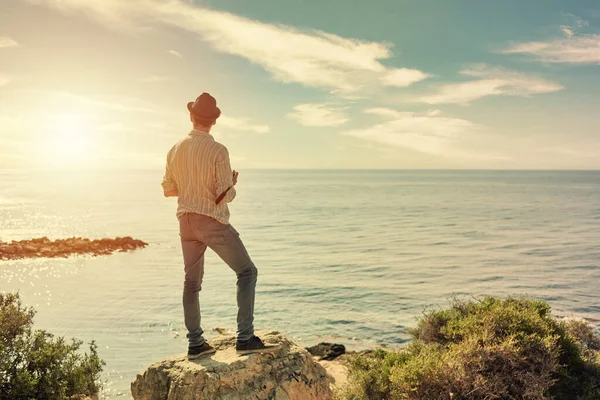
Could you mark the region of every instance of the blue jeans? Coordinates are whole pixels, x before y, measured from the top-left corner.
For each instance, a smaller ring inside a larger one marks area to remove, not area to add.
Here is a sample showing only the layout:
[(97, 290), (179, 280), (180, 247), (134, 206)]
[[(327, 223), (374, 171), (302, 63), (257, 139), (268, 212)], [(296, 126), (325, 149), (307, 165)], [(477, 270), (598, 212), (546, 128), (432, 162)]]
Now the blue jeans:
[(191, 346), (202, 345), (204, 341), (201, 320), (199, 296), (204, 272), (204, 255), (208, 246), (237, 274), (237, 303), (238, 307), (237, 322), (237, 340), (244, 341), (250, 339), (254, 334), (253, 320), (255, 297), (255, 289), (258, 273), (257, 269), (251, 260), (237, 232), (232, 225), (223, 224), (212, 218), (200, 214), (186, 213), (179, 218), (181, 239), (185, 270), (185, 277), (183, 295), (183, 303), (185, 324), (188, 331), (187, 337)]

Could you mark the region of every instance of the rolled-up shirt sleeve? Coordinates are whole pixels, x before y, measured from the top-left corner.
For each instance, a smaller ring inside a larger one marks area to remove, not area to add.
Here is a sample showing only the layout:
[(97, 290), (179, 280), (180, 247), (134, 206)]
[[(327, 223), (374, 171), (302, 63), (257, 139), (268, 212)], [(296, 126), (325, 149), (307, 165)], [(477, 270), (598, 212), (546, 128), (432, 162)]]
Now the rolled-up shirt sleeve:
[(177, 185), (171, 172), (169, 167), (169, 163), (170, 151), (167, 157), (167, 161), (165, 169), (165, 174), (162, 181), (162, 186), (164, 191), (167, 192), (175, 190), (177, 190)]
[(229, 189), (223, 201), (227, 203), (232, 202), (236, 195), (235, 189), (233, 186), (233, 179), (228, 150), (224, 148), (218, 153), (215, 166), (216, 190), (216, 197), (220, 196), (225, 190)]

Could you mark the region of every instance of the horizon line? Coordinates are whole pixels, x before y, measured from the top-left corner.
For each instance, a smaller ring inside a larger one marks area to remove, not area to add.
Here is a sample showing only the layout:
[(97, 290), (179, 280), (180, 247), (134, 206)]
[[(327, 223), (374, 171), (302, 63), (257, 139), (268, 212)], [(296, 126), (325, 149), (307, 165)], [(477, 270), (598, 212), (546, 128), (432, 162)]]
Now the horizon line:
[[(386, 171), (390, 172), (395, 171), (412, 171), (416, 172), (421, 171), (442, 172), (446, 171), (451, 172), (515, 172), (600, 172), (600, 169), (583, 169), (579, 168), (563, 169), (545, 169), (525, 168), (505, 169), (483, 168), (236, 168), (240, 170), (251, 171), (320, 171), (324, 172), (329, 171), (333, 172), (352, 171)], [(120, 171), (161, 171), (165, 167), (150, 167), (144, 168), (136, 167), (114, 168), (92, 167), (78, 167), (76, 171), (73, 171), (72, 167), (60, 167), (51, 169), (40, 167), (38, 168), (4, 168), (0, 170), (0, 173), (29, 172), (55, 172), (69, 170), (75, 175), (79, 172), (86, 171), (105, 172)]]

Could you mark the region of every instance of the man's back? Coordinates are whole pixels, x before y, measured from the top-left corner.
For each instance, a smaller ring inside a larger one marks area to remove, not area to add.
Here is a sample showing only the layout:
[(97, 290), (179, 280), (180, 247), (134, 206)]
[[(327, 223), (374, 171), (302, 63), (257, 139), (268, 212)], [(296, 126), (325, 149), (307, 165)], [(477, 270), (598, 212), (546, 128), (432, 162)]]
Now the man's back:
[[(178, 193), (178, 206), (177, 213), (178, 217), (188, 212), (206, 215), (215, 219), (224, 224), (229, 224), (229, 210), (227, 205), (235, 196), (235, 190), (232, 186), (232, 174), (228, 152), (225, 146), (215, 141), (210, 134), (194, 129), (188, 136), (177, 143), (169, 152), (167, 156), (167, 168), (163, 184), (165, 190), (176, 189)], [(231, 186), (223, 202), (216, 204), (216, 198)]]

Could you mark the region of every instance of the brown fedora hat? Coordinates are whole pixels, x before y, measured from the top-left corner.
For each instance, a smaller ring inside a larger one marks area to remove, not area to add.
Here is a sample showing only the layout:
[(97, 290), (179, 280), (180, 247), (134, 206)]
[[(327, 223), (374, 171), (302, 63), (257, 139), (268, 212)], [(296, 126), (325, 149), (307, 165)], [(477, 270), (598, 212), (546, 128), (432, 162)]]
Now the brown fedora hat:
[(199, 119), (211, 121), (220, 117), (221, 111), (217, 106), (216, 100), (208, 93), (204, 92), (193, 102), (189, 102), (187, 105), (189, 112)]

